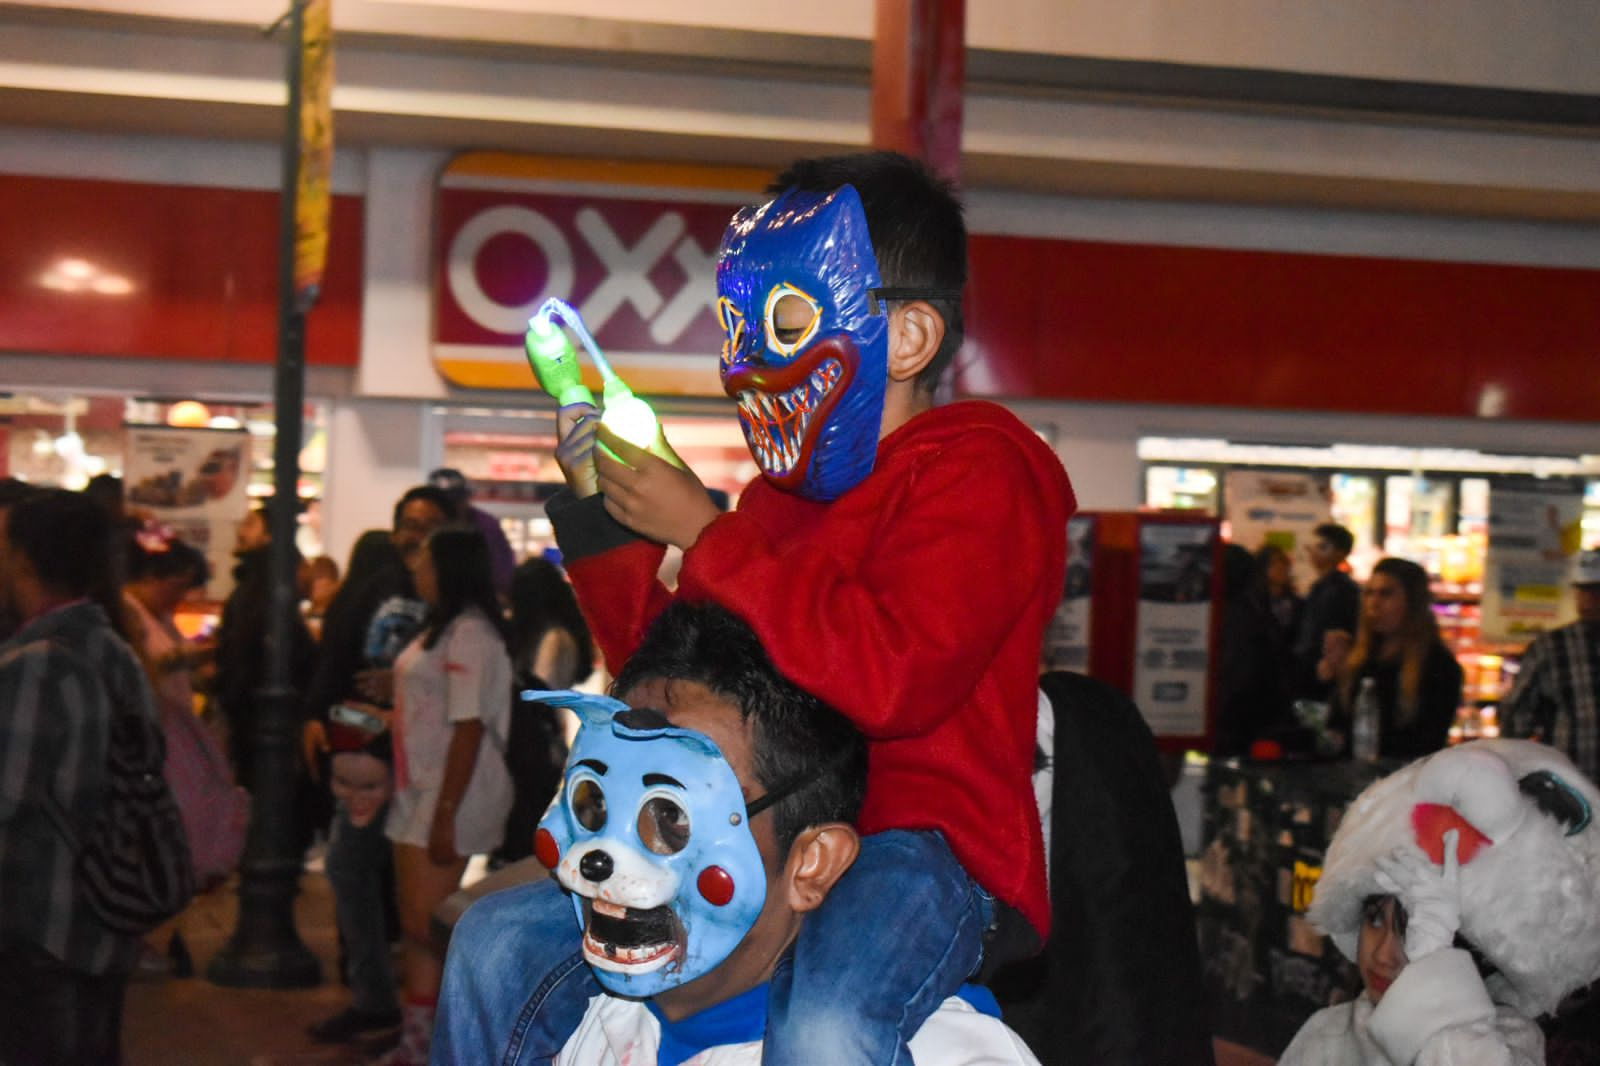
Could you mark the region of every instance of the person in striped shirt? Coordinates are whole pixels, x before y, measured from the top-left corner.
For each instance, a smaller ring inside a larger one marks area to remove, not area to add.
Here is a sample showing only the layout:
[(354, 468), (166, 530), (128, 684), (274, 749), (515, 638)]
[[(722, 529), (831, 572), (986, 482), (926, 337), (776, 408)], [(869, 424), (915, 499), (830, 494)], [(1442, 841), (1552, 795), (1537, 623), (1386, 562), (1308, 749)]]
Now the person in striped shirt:
[(1525, 652), (1514, 687), (1506, 699), (1500, 715), (1505, 736), (1535, 738), (1566, 753), (1591, 781), (1600, 780), (1600, 550), (1587, 550), (1578, 555), (1572, 577), (1579, 616), (1578, 621), (1538, 636)]
[(85, 834), (102, 799), (114, 700), (130, 700), (155, 722), (154, 702), (141, 665), (119, 630), (120, 598), (113, 575), (111, 525), (104, 511), (87, 497), (59, 490), (33, 492), (10, 508), (0, 532), (0, 595), (23, 619), (21, 628), (0, 648), (0, 1060), (21, 1063), (118, 1063), (122, 1007), (127, 978), (138, 955), (139, 938), (112, 932), (97, 921), (75, 891), (73, 851), (52, 815)]

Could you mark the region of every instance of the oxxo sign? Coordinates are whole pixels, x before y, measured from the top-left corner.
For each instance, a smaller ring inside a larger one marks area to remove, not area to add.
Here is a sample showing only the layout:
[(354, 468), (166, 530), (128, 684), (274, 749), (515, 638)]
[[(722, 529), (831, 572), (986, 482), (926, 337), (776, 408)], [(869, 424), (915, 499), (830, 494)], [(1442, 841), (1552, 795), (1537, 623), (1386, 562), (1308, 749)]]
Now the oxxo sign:
[[(715, 255), (724, 229), (737, 207), (756, 198), (759, 185), (748, 172), (731, 172), (744, 189), (729, 189), (729, 171), (606, 167), (604, 177), (620, 170), (628, 182), (596, 182), (593, 166), (525, 157), (470, 155), (456, 158), (441, 177), (437, 211), (435, 362), (446, 378), (461, 386), (534, 389), (521, 347), (528, 318), (544, 300), (554, 295), (574, 305), (614, 365), (635, 388), (646, 392), (719, 394), (715, 367), (722, 337), (715, 318)], [(707, 188), (673, 187), (703, 176)]]

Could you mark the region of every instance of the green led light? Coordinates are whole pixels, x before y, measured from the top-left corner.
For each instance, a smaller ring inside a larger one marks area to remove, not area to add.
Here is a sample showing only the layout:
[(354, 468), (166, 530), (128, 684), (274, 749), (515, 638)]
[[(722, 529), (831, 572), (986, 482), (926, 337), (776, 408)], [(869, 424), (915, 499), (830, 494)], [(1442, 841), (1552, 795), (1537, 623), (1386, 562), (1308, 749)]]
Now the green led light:
[[(648, 403), (629, 392), (625, 395), (607, 396), (601, 423), (618, 436), (641, 448), (649, 448), (655, 441), (658, 430), (658, 419)], [(615, 391), (608, 387), (607, 393)]]
[(564, 331), (544, 315), (536, 315), (530, 321), (530, 327), (525, 336), (525, 349), (539, 384), (562, 406), (577, 403), (594, 404), (594, 395), (581, 381), (581, 371), (573, 344)]

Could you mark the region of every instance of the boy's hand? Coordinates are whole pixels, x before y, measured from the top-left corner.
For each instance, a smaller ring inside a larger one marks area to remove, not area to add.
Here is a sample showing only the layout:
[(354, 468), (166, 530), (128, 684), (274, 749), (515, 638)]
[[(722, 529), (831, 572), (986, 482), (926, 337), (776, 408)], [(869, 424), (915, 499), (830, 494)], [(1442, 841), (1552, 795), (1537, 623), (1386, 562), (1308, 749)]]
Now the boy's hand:
[(702, 531), (720, 512), (697, 476), (687, 468), (657, 456), (658, 447), (670, 451), (661, 435), (649, 451), (627, 442), (602, 426), (598, 430), (598, 441), (605, 447), (594, 452), (593, 459), (600, 491), (604, 494), (606, 510), (617, 520), (643, 537), (685, 549), (692, 545)]
[(594, 459), (596, 432), (599, 426), (599, 410), (593, 405), (580, 403), (563, 406), (558, 413), (558, 443), (555, 454), (559, 466), (571, 491), (579, 498), (591, 496), (599, 491)]

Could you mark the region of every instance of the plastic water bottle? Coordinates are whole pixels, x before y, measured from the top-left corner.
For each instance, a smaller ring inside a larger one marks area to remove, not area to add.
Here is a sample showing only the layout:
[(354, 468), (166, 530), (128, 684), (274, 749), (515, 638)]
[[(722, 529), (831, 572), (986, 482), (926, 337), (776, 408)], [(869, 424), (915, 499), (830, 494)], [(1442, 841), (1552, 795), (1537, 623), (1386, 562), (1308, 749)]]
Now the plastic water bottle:
[(1352, 754), (1356, 760), (1371, 762), (1378, 759), (1380, 748), (1380, 711), (1374, 678), (1368, 677), (1362, 679), (1354, 707), (1352, 730)]

